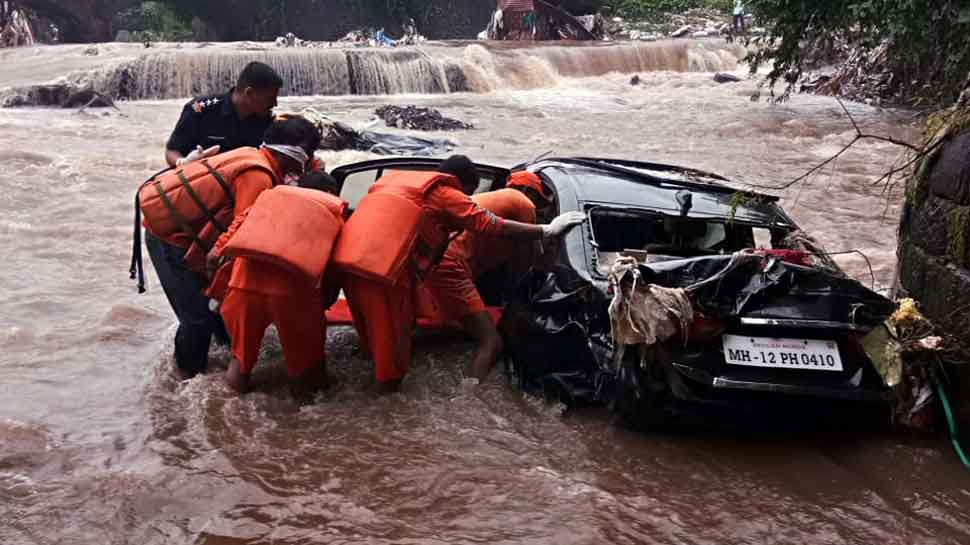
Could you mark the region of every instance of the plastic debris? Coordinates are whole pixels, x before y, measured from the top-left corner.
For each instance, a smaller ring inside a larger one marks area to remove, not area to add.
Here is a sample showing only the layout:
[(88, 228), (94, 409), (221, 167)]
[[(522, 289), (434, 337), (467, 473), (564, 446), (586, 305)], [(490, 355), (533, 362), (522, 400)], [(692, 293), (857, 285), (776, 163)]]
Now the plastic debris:
[(391, 105), (387, 105), (376, 110), (376, 115), (383, 119), (388, 127), (403, 129), (430, 131), (448, 131), (472, 129), (473, 125), (457, 120), (445, 117), (437, 110), (429, 108), (421, 108), (411, 105), (402, 107)]
[(919, 311), (915, 300), (908, 298), (900, 300), (898, 308), (890, 318), (894, 325), (901, 327), (911, 327), (916, 324), (925, 320), (923, 316)]

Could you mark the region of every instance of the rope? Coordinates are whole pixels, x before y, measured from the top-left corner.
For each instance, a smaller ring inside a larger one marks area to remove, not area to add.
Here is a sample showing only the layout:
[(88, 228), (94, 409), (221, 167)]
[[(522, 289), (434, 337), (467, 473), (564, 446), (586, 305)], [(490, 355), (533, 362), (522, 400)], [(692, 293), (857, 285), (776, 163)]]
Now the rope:
[(970, 461), (959, 443), (959, 436), (954, 416), (944, 389), (942, 383), (937, 382), (937, 388), (946, 416), (949, 428), (951, 442), (957, 454), (966, 469), (970, 469)]

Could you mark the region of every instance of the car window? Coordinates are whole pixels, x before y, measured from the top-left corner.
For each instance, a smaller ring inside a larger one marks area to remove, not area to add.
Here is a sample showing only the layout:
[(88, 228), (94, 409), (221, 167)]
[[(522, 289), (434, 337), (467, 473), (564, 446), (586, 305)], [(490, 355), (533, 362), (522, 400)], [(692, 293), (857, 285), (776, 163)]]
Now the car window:
[(377, 179), (378, 169), (372, 169), (349, 174), (345, 179), (341, 190), (340, 197), (349, 203), (349, 209), (355, 209), (360, 201)]
[(770, 230), (766, 228), (753, 228), (753, 234), (755, 242), (755, 247), (761, 249), (768, 249), (772, 248), (772, 234)]
[[(362, 198), (366, 195), (370, 188), (377, 180), (379, 176), (383, 176), (393, 171), (410, 170), (427, 170), (427, 168), (418, 167), (410, 168), (406, 165), (392, 169), (386, 169), (378, 168), (349, 173), (344, 180), (340, 195), (342, 199), (348, 202), (351, 210), (355, 209)], [(480, 179), (479, 184), (474, 194), (491, 191), (496, 184), (493, 176), (483, 175)]]
[(635, 257), (639, 262), (646, 263), (682, 258), (718, 254), (727, 254), (753, 246), (755, 242), (751, 226), (703, 218), (684, 218), (655, 211), (600, 206), (586, 207), (591, 219), (590, 228), (594, 265), (601, 275), (608, 274), (613, 263), (621, 256)]

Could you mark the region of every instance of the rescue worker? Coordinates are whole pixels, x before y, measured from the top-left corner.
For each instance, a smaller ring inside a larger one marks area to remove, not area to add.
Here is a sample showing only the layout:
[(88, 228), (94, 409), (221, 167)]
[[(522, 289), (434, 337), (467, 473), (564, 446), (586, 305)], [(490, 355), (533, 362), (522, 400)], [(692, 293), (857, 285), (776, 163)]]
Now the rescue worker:
[(364, 349), (374, 359), (378, 394), (397, 390), (410, 365), (412, 343), (411, 334), (415, 321), (415, 288), (444, 253), (451, 238), (462, 230), (516, 240), (537, 241), (561, 237), (586, 219), (582, 213), (570, 213), (559, 216), (548, 225), (537, 225), (501, 219), (476, 204), (469, 197), (481, 182), (473, 163), (465, 156), (454, 156), (441, 163), (435, 172), (393, 171), (380, 178), (361, 201), (343, 230), (333, 254), (333, 262), (340, 269), (344, 292)]
[(253, 62), (246, 66), (240, 75), (235, 86), (224, 94), (204, 97), (193, 100), (184, 106), (181, 116), (167, 143), (166, 162), (172, 167), (242, 147), (259, 147), (264, 134), (273, 120), (272, 116), (283, 81), (276, 71), (265, 63)]
[(209, 345), (213, 333), (223, 329), (221, 319), (209, 309), (209, 299), (202, 293), (208, 283), (205, 273), (205, 257), (222, 232), (231, 224), (236, 214), (248, 209), (262, 192), (280, 184), (288, 173), (304, 174), (313, 152), (319, 144), (320, 134), (311, 123), (302, 118), (294, 117), (271, 124), (264, 137), (265, 143), (260, 149), (245, 147), (167, 171), (146, 182), (139, 191), (139, 210), (144, 217), (145, 243), (162, 286), (179, 322), (175, 340), (175, 357), (178, 368), (189, 378), (206, 370)]
[(733, 21), (732, 25), (735, 32), (744, 33), (745, 29), (745, 2), (742, 0), (734, 0), (733, 17)]
[[(466, 231), (449, 245), (439, 265), (428, 275), (426, 286), (446, 319), (456, 322), (477, 342), (476, 354), (469, 367), (469, 376), (482, 380), (488, 375), (502, 350), (502, 340), (475, 285), (475, 280), (506, 265), (517, 272), (533, 261), (535, 245)], [(505, 189), (474, 195), (471, 201), (501, 218), (522, 223), (536, 224), (537, 211), (552, 204), (551, 196), (536, 173), (520, 171), (511, 175)]]
[(280, 186), (262, 194), (253, 206), (237, 218), (227, 232), (221, 236), (209, 257), (233, 257), (226, 295), (220, 310), (231, 337), (233, 358), (226, 376), (228, 385), (241, 394), (250, 390), (250, 376), (257, 362), (266, 328), (271, 324), (277, 325), (288, 375), (299, 387), (311, 391), (326, 387), (328, 383), (325, 358), (326, 325), (325, 312), (337, 299), (339, 292), (337, 282), (325, 276), (326, 262), (343, 222), (346, 203), (336, 196), (339, 192), (336, 181), (328, 174), (317, 172), (299, 178), (298, 187)]

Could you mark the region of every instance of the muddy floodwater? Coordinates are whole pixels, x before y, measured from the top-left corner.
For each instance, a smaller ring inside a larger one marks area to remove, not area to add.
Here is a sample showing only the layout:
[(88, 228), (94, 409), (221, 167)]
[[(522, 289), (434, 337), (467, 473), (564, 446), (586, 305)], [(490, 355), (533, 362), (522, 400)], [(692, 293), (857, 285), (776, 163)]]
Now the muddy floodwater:
[[(571, 544), (970, 544), (970, 479), (943, 441), (899, 434), (789, 433), (784, 435), (642, 434), (612, 427), (604, 411), (590, 410), (562, 417), (558, 409), (512, 389), (498, 372), (478, 389), (463, 384), (461, 369), (472, 347), (460, 337), (422, 338), (402, 393), (374, 400), (363, 393), (372, 365), (356, 356), (357, 336), (349, 329), (331, 329), (328, 361), (340, 384), (309, 405), (299, 405), (285, 388), (279, 345), (272, 333), (257, 371), (258, 391), (242, 398), (230, 394), (219, 371), (229, 363), (226, 351), (212, 352), (212, 373), (186, 382), (176, 380), (171, 355), (175, 320), (149, 265), (149, 292), (140, 296), (128, 278), (134, 189), (162, 165), (164, 144), (186, 98), (119, 102), (119, 110), (0, 109), (0, 544), (13, 544), (494, 543)], [(431, 106), (478, 128), (444, 135), (477, 161), (510, 166), (544, 154), (618, 157), (688, 165), (760, 185), (781, 184), (835, 153), (853, 136), (852, 126), (833, 99), (798, 95), (782, 106), (751, 100), (756, 83), (716, 84), (708, 67), (745, 75), (744, 67), (695, 63), (697, 53), (666, 70), (640, 71), (641, 85), (630, 86), (631, 73), (621, 69), (587, 76), (551, 54), (515, 68), (517, 76), (481, 83), (509, 58), (464, 44), (439, 54), (478, 58), (476, 92), (382, 96), (325, 96), (284, 98), (282, 110), (310, 106), (360, 128), (368, 125), (375, 107), (385, 104)], [(882, 289), (892, 281), (902, 189), (870, 186), (900, 156), (900, 150), (882, 142), (863, 142), (830, 167), (781, 195), (787, 212), (831, 251), (862, 250), (873, 264), (851, 254), (838, 259), (855, 278)], [(39, 83), (98, 63), (78, 48), (3, 53), (0, 86)], [(867, 132), (915, 140), (911, 115), (851, 104), (852, 113)], [(363, 152), (322, 153), (330, 167), (371, 157)]]

